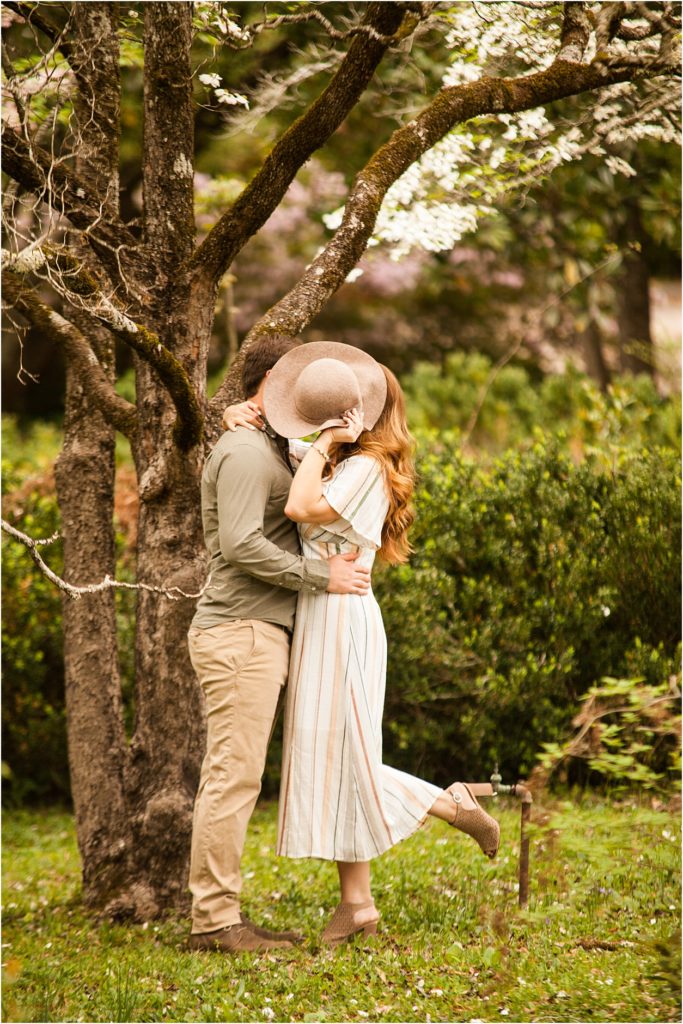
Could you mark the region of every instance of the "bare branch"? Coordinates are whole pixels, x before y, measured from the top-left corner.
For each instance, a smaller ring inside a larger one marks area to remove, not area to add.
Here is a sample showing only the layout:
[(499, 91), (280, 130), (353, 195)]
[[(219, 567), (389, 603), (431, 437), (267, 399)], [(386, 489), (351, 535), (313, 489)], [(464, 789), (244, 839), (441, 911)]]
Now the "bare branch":
[[(364, 34), (354, 39), (344, 59), (327, 87), (305, 113), (289, 127), (273, 148), (259, 171), (197, 249), (190, 260), (189, 268), (209, 277), (212, 283), (216, 284), (248, 239), (262, 226), (279, 203), (297, 172), (310, 156), (329, 138), (351, 111), (367, 86), (389, 44)], [(362, 22), (383, 36), (400, 28), (404, 15), (399, 5), (373, 2), (368, 5)]]
[(26, 110), (19, 91), (16, 87), (14, 68), (9, 57), (4, 41), (0, 41), (2, 69), (7, 79), (8, 87), (15, 105), (18, 116), (24, 130), (26, 130)]
[(55, 542), (61, 536), (57, 532), (49, 538), (36, 540), (9, 524), (6, 520), (2, 519), (0, 523), (2, 531), (26, 547), (30, 556), (42, 574), (59, 589), (73, 600), (79, 600), (83, 596), (113, 589), (140, 590), (161, 595), (173, 601), (184, 599), (198, 599), (210, 588), (211, 575), (209, 575), (201, 590), (195, 593), (188, 593), (177, 587), (166, 588), (141, 582), (133, 583), (115, 580), (107, 574), (101, 582), (79, 586), (72, 585), (56, 574), (45, 562), (38, 551), (38, 547)]
[(84, 182), (46, 151), (34, 145), (30, 147), (16, 130), (2, 126), (3, 168), (9, 176), (21, 184), (26, 190), (35, 194), (51, 208), (66, 216), (76, 228), (80, 228), (114, 280), (120, 280), (120, 254), (123, 250), (134, 256), (138, 247), (137, 240), (122, 223), (105, 217), (102, 207), (92, 195)]
[[(373, 25), (364, 21), (344, 31), (338, 30), (322, 13), (316, 6), (306, 11), (295, 14), (284, 14), (273, 19), (248, 25), (245, 29), (253, 38), (265, 30), (270, 30), (278, 28), (285, 24), (301, 23), (315, 20), (321, 24), (330, 38), (340, 41), (346, 40), (358, 35), (365, 35), (372, 39), (388, 46), (398, 41), (397, 36), (392, 33), (384, 34), (376, 29)], [(434, 4), (397, 4), (396, 7), (432, 8)], [(419, 18), (426, 15), (420, 13)]]
[(80, 379), (107, 421), (129, 438), (135, 434), (137, 421), (136, 407), (116, 393), (90, 345), (74, 325), (42, 303), (33, 290), (25, 284), (15, 272), (6, 269), (2, 276), (4, 298), (33, 325), (37, 327), (61, 349), (77, 370)]
[(8, 8), (21, 16), (28, 24), (37, 28), (61, 51), (65, 58), (70, 59), (71, 49), (68, 42), (64, 37), (65, 32), (42, 15), (38, 8), (27, 3), (10, 0), (4, 0), (4, 5)]

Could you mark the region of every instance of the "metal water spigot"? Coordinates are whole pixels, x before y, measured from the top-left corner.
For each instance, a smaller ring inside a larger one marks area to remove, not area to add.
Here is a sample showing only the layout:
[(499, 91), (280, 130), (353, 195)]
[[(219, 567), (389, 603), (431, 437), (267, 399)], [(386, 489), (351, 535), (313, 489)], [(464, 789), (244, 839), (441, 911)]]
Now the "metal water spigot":
[(516, 787), (502, 783), (502, 778), (499, 772), (499, 767), (496, 762), (494, 769), (494, 771), (490, 778), (491, 785), (494, 797), (499, 794), (514, 794)]

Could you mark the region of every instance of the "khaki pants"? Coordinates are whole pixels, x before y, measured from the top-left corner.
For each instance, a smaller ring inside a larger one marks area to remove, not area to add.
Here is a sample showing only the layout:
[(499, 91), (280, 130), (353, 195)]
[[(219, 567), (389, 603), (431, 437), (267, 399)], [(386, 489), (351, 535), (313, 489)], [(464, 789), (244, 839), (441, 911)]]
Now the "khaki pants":
[(267, 749), (278, 707), (279, 697), (286, 682), (289, 658), (289, 636), (282, 628), (259, 620), (235, 620), (207, 629), (191, 628), (188, 635), (190, 656), (205, 697), (207, 717), (207, 743), (194, 810), (189, 887), (193, 895), (192, 933), (212, 931), (240, 922), (240, 866), (247, 826), (259, 794)]

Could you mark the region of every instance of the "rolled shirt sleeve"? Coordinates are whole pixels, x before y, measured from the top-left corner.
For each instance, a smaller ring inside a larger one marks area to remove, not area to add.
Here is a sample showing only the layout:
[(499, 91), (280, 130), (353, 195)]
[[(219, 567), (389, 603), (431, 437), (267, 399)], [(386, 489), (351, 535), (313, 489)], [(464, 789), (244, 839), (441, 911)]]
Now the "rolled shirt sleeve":
[(217, 472), (216, 489), (220, 549), (224, 559), (241, 570), (264, 582), (294, 590), (325, 591), (329, 583), (329, 566), (326, 560), (308, 559), (280, 548), (264, 535), (264, 513), (270, 494), (270, 474), (265, 455), (245, 445), (231, 449), (223, 458)]

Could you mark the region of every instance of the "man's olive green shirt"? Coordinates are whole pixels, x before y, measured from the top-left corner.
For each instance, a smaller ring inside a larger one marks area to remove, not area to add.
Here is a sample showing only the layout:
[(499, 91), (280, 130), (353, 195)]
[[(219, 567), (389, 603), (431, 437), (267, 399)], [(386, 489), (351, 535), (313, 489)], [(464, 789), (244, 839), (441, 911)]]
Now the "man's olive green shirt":
[(192, 625), (204, 629), (232, 620), (255, 618), (292, 629), (296, 605), (296, 591), (304, 589), (314, 592), (326, 591), (329, 581), (329, 564), (324, 560), (302, 558), (296, 525), (283, 514), (293, 477), (272, 436), (265, 432), (239, 428), (234, 432), (225, 432), (207, 459), (202, 476), (201, 495), (204, 536), (210, 559), (211, 585), (200, 598)]

